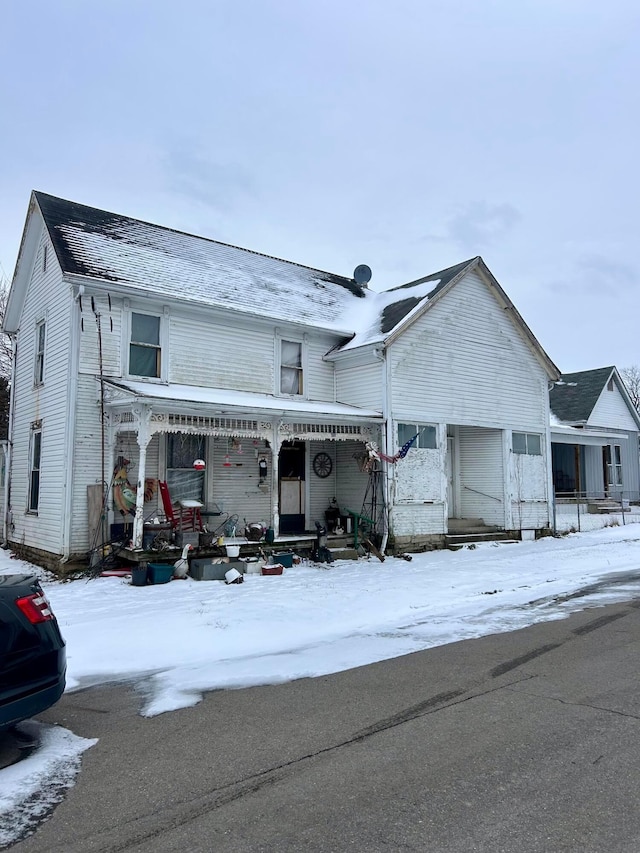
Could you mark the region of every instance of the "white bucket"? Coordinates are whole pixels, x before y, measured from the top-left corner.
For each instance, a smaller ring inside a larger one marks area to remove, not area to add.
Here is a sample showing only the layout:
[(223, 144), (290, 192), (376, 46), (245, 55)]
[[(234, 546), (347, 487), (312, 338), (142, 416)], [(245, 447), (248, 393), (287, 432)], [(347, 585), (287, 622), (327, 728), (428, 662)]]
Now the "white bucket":
[(228, 557), (238, 557), (240, 553), (240, 545), (226, 545), (226, 553)]

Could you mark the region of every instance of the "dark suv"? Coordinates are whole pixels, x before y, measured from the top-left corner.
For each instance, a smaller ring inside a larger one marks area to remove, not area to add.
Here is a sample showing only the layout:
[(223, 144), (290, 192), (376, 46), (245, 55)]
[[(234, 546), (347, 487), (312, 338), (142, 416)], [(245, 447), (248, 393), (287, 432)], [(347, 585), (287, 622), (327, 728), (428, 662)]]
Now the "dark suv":
[(7, 729), (19, 722), (43, 711), (55, 703), (63, 693), (65, 685), (66, 661), (65, 644), (48, 601), (37, 578), (32, 575), (0, 575), (0, 731)]

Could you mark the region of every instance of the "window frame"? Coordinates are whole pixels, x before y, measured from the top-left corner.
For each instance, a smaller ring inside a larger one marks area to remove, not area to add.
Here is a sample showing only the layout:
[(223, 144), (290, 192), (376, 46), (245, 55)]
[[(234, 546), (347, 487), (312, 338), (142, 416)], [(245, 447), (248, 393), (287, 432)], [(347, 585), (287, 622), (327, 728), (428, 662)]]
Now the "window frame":
[[(305, 345), (305, 341), (289, 337), (281, 336), (278, 339), (278, 365), (277, 378), (278, 388), (277, 392), (278, 396), (293, 397), (306, 397), (306, 385), (305, 376), (306, 370)], [(283, 362), (283, 349), (286, 344), (299, 347), (299, 365), (288, 364)], [(291, 392), (283, 389), (283, 371), (296, 371), (298, 390), (297, 392)]]
[[(437, 425), (432, 423), (411, 423), (403, 421), (397, 421), (395, 430), (396, 448), (396, 452), (399, 452), (406, 443), (418, 433), (416, 441), (412, 444), (410, 449), (439, 450)], [(408, 430), (405, 439), (401, 441), (401, 428)], [(425, 436), (433, 437), (433, 444), (429, 441), (431, 440)]]
[(615, 444), (613, 445), (605, 445), (606, 451), (606, 458), (608, 481), (608, 487), (623, 488), (623, 470), (621, 445)]
[[(543, 449), (542, 434), (536, 433), (531, 433), (513, 430), (512, 433), (512, 451), (515, 455), (543, 457)], [(518, 449), (516, 447), (515, 438), (516, 436), (524, 438), (524, 450)], [(538, 450), (533, 450), (529, 447), (533, 442), (534, 438), (538, 445)]]
[[(32, 515), (38, 515), (39, 502), (41, 489), (42, 455), (42, 436), (43, 432), (41, 424), (37, 422), (31, 425), (29, 448), (29, 473), (27, 502), (26, 513)], [(37, 460), (36, 457), (36, 447), (37, 449)]]
[(46, 319), (42, 318), (36, 322), (35, 331), (34, 377), (34, 386), (37, 387), (44, 385), (45, 369), (46, 333)]
[[(198, 500), (205, 503), (206, 489), (206, 470), (194, 470), (193, 463), (197, 458), (207, 459), (207, 436), (196, 433), (177, 433), (167, 433), (166, 440), (166, 451), (165, 478), (167, 482), (171, 499), (175, 503), (182, 499)], [(187, 439), (201, 445), (196, 448), (192, 448), (192, 452), (187, 453), (187, 464), (177, 468), (172, 463), (176, 461), (173, 452), (175, 443), (180, 435), (180, 440)], [(180, 472), (188, 472), (187, 481), (185, 485), (186, 491), (180, 488), (175, 475), (179, 476)], [(200, 483), (200, 491), (197, 495), (189, 482)]]
[[(141, 381), (163, 381), (167, 363), (166, 344), (164, 337), (164, 315), (159, 312), (131, 308), (129, 312), (129, 318), (127, 338), (127, 356), (126, 375), (130, 378)], [(158, 322), (158, 345), (143, 341), (133, 341), (134, 315), (153, 318)], [(156, 375), (151, 375), (133, 372), (131, 368), (132, 347), (155, 350), (156, 356)]]

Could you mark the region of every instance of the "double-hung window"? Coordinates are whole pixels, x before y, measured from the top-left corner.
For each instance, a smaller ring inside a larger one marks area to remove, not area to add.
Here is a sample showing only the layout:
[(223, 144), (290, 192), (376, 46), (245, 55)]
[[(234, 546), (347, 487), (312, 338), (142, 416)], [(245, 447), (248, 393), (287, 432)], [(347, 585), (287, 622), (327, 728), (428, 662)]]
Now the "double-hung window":
[(621, 487), (623, 484), (621, 451), (621, 445), (605, 445), (605, 459), (607, 466), (607, 470), (609, 486)]
[(288, 395), (303, 395), (303, 373), (302, 350), (302, 343), (284, 340), (281, 340), (280, 363), (280, 393)]
[(40, 482), (41, 459), (42, 439), (42, 430), (40, 424), (33, 424), (31, 430), (29, 468), (29, 481), (28, 512), (33, 513), (37, 513), (39, 504)]
[(161, 378), (161, 356), (160, 329), (161, 317), (152, 315), (132, 312), (131, 317), (131, 334), (129, 356), (129, 375), (154, 378)]
[(542, 456), (542, 451), (541, 434), (513, 432), (512, 436), (513, 442), (513, 453), (521, 455), (529, 455)]
[(42, 385), (44, 381), (44, 368), (45, 346), (45, 321), (40, 321), (36, 326), (36, 346), (35, 353), (34, 376), (34, 381), (35, 385)]

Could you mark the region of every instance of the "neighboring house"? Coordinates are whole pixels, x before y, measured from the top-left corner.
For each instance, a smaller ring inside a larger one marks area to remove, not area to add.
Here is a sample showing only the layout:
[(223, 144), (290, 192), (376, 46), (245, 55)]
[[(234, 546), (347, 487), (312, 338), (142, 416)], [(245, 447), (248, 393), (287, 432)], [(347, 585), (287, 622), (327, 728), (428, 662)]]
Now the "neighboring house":
[[(374, 514), (382, 544), (403, 548), (441, 542), (455, 519), (476, 519), (506, 530), (540, 531), (549, 527), (552, 511), (548, 385), (560, 375), (480, 257), (379, 295), (354, 280), (35, 192), (31, 199), (3, 328), (16, 343), (12, 390), (10, 482), (4, 535), (12, 547), (45, 564), (82, 560), (100, 541), (94, 497), (105, 483), (108, 522), (123, 520), (112, 494), (116, 470), (133, 485), (134, 543), (141, 544), (144, 519), (161, 510), (156, 483), (167, 480), (173, 498), (200, 498), (209, 512), (221, 509), (248, 521), (264, 521), (282, 535), (312, 531), (335, 496), (340, 507)], [(407, 454), (399, 461), (370, 465), (372, 452), (392, 459), (414, 437)], [(203, 470), (193, 469), (195, 458), (206, 462)]]
[(637, 501), (640, 497), (640, 461), (639, 450), (640, 416), (634, 406), (617, 369), (613, 366), (563, 375), (550, 392), (552, 423), (551, 429), (554, 489), (558, 497), (580, 496), (588, 500), (608, 499)]

